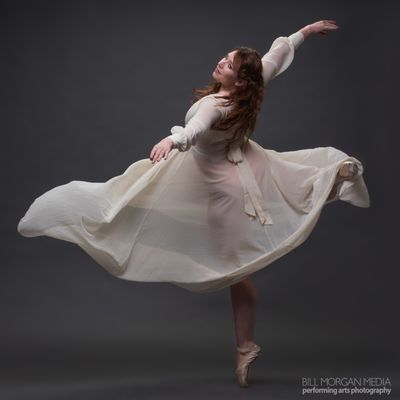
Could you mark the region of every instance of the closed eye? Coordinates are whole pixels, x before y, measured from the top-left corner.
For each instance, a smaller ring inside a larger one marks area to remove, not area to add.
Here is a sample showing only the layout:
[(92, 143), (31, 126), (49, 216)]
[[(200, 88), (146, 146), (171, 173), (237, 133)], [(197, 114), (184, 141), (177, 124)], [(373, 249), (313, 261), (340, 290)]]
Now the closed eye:
[[(231, 63), (229, 63), (229, 68), (232, 69), (233, 69), (233, 67)], [(226, 55), (225, 58), (226, 60), (230, 60), (228, 58), (228, 55)]]

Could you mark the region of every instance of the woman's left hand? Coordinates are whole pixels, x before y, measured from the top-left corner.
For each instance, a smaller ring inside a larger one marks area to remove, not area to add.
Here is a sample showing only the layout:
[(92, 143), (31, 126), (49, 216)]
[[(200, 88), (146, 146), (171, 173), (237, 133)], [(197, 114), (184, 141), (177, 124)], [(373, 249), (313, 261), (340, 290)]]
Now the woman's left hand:
[(327, 31), (340, 29), (338, 28), (340, 27), (336, 25), (336, 21), (332, 20), (321, 20), (306, 26), (300, 30), (303, 33), (304, 37), (308, 37), (310, 34), (317, 33), (320, 35), (327, 35)]
[(173, 146), (173, 142), (170, 138), (166, 137), (154, 146), (150, 154), (150, 159), (151, 159), (153, 163), (157, 161), (157, 162), (161, 160), (162, 158), (167, 159), (169, 153)]

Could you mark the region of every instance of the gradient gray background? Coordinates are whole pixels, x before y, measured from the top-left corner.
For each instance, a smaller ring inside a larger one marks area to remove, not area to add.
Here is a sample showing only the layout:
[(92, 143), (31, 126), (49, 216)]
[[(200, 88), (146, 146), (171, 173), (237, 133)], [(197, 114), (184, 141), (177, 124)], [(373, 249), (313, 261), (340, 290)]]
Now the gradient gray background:
[[(1, 94), (2, 166), (2, 258), (0, 288), (0, 399), (146, 399), (259, 398), (301, 398), (301, 378), (307, 376), (370, 376), (389, 377), (394, 385), (398, 380), (398, 264), (398, 175), (394, 175), (398, 159), (398, 72), (399, 68), (398, 1), (379, 1), (209, 1), (193, 2), (118, 1), (78, 2), (57, 1), (3, 2), (1, 10), (2, 87)], [(253, 138), (264, 147), (282, 151), (333, 145), (364, 162), (364, 177), (371, 196), (371, 207), (365, 210), (340, 201), (326, 206), (314, 231), (303, 245), (252, 276), (258, 291), (256, 339), (265, 352), (250, 368), (250, 389), (240, 389), (234, 380), (235, 342), (229, 289), (200, 295), (166, 283), (142, 283), (119, 280), (108, 273), (76, 245), (44, 237), (28, 239), (17, 234), (16, 225), (34, 199), (51, 188), (75, 180), (103, 182), (124, 172), (131, 163), (148, 156), (153, 145), (169, 134), (171, 126), (182, 124), (194, 88), (207, 84), (219, 58), (238, 44), (254, 47), (263, 55), (276, 37), (290, 35), (307, 24), (323, 19), (335, 19), (341, 29), (324, 37), (314, 34), (301, 45), (290, 68), (269, 85)], [(394, 388), (390, 398), (398, 398)]]

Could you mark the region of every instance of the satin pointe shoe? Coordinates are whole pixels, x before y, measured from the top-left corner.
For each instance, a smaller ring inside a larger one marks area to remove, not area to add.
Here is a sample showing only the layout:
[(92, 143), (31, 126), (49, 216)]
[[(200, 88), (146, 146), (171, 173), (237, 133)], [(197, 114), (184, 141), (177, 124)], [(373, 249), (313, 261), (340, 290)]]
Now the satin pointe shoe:
[(237, 366), (235, 373), (240, 387), (248, 387), (248, 382), (247, 382), (249, 370), (250, 363), (254, 361), (261, 354), (261, 347), (255, 343), (251, 343), (248, 347), (237, 347), (237, 350), (241, 355), (245, 355)]
[(337, 183), (347, 180), (349, 180), (358, 175), (359, 169), (357, 165), (357, 164), (352, 161), (344, 161), (342, 165), (338, 172), (338, 176)]

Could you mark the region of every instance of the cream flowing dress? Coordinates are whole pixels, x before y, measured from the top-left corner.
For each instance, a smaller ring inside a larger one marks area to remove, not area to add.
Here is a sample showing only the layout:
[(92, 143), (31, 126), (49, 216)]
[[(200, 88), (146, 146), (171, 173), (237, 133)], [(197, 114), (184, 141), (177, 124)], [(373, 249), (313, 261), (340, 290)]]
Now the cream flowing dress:
[[(211, 292), (227, 287), (270, 264), (300, 245), (311, 233), (325, 204), (341, 199), (357, 207), (370, 207), (369, 194), (362, 175), (363, 167), (360, 161), (333, 147), (321, 147), (283, 152), (263, 148), (251, 139), (244, 152), (238, 147), (225, 150), (225, 140), (233, 134), (232, 130), (219, 131), (210, 129), (214, 122), (230, 110), (221, 105), (221, 100), (214, 94), (203, 97), (190, 107), (185, 118), (185, 126), (173, 126), (170, 137), (175, 144), (167, 158), (153, 164), (150, 159), (143, 159), (133, 163), (120, 175), (103, 182), (73, 181), (50, 190), (35, 199), (18, 225), (18, 232), (25, 237), (46, 236), (75, 243), (112, 275), (122, 279), (145, 282), (168, 282), (194, 292)], [(299, 31), (287, 37), (281, 36), (274, 40), (269, 50), (262, 58), (265, 85), (285, 70), (292, 62), (295, 50), (304, 40), (303, 34)], [(359, 168), (358, 174), (354, 179), (340, 183), (334, 197), (328, 200), (338, 171), (346, 160), (352, 160)]]

